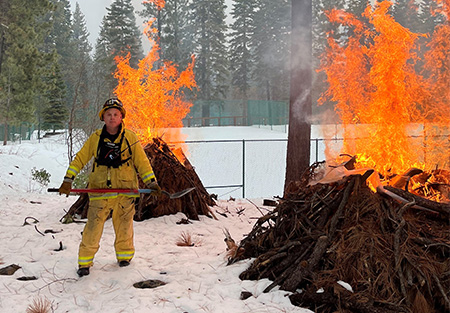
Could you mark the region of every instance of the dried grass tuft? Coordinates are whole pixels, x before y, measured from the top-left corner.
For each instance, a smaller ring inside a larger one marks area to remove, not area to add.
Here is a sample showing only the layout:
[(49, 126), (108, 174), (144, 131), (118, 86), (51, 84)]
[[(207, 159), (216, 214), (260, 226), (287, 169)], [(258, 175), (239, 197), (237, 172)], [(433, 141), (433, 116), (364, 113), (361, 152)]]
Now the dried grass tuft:
[(193, 243), (192, 236), (190, 232), (185, 232), (183, 231), (180, 235), (176, 242), (177, 246), (194, 246), (195, 244)]
[(33, 300), (33, 303), (28, 306), (26, 310), (26, 313), (47, 313), (51, 312), (52, 306), (51, 302), (46, 298), (44, 297), (45, 298), (38, 297)]
[(227, 248), (226, 257), (229, 260), (233, 258), (241, 258), (244, 253), (244, 249), (241, 247), (239, 247), (236, 245), (232, 247), (228, 249)]

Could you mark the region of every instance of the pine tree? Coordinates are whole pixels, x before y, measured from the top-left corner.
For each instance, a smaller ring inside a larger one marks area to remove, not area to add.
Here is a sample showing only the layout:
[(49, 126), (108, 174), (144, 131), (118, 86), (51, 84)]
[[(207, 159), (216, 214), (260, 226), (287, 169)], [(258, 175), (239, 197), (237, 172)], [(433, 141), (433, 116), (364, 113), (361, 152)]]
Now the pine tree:
[[(227, 30), (227, 26), (225, 22), (225, 8), (224, 0), (199, 0), (191, 3), (191, 12), (190, 25), (193, 36), (194, 50), (196, 58), (195, 68), (194, 70), (198, 88), (198, 99), (205, 100), (220, 99), (224, 98), (227, 90), (228, 68), (228, 63), (225, 34)], [(208, 104), (202, 107), (202, 116), (208, 117), (210, 108)]]
[(439, 10), (439, 4), (435, 1), (423, 1), (419, 3), (419, 19), (421, 24), (417, 32), (425, 34), (432, 34), (434, 31), (437, 25), (448, 22), (444, 14)]
[[(312, 63), (313, 69), (318, 69), (322, 61), (322, 58), (328, 46), (327, 39), (328, 35), (332, 29), (333, 26), (330, 22), (326, 15), (328, 1), (324, 0), (317, 0), (312, 3), (312, 10), (313, 14), (312, 19)], [(316, 103), (322, 92), (328, 88), (326, 81), (326, 76), (324, 72), (319, 72), (313, 71), (312, 99), (312, 103)], [(328, 105), (323, 105), (319, 107), (313, 105), (312, 109), (314, 113), (320, 113), (323, 111), (329, 110), (333, 111), (333, 108)]]
[(54, 59), (55, 59), (51, 68), (49, 77), (46, 79), (45, 84), (49, 87), (44, 96), (48, 99), (49, 106), (42, 111), (43, 123), (43, 129), (52, 129), (54, 133), (56, 129), (60, 129), (64, 127), (67, 119), (67, 107), (65, 104), (65, 98), (66, 88), (61, 72), (59, 63), (56, 61), (58, 57), (55, 53)]
[(68, 0), (48, 0), (53, 4), (54, 8), (48, 15), (48, 20), (51, 21), (52, 27), (50, 32), (45, 41), (47, 52), (51, 53), (54, 48), (60, 56), (60, 65), (67, 64), (68, 60), (71, 58), (73, 49), (72, 44), (72, 17), (70, 9), (70, 4)]
[[(359, 19), (363, 19), (363, 14), (364, 12), (370, 4), (370, 1), (368, 0), (354, 0), (347, 3), (347, 5), (348, 7), (346, 11), (353, 14), (354, 15)], [(342, 6), (345, 4), (341, 3), (341, 7)]]
[(287, 0), (271, 1), (273, 0), (258, 0), (259, 9), (255, 17), (256, 25), (254, 37), (256, 58), (256, 69), (254, 73), (257, 82), (261, 91), (262, 91), (260, 96), (268, 100), (286, 100), (289, 96), (290, 39), (290, 16), (291, 2)]
[[(450, 32), (448, 12), (449, 9), (446, 4), (433, 1), (425, 1), (420, 4), (420, 17), (422, 24), (421, 32), (427, 34), (426, 38), (420, 37), (421, 47), (419, 53), (422, 57), (423, 65), (421, 74), (427, 79), (430, 92), (430, 103), (437, 104), (438, 107), (445, 108), (448, 104), (450, 97), (448, 85), (449, 83), (450, 64), (449, 59), (450, 43), (449, 36)], [(433, 108), (430, 115), (433, 117), (439, 112), (439, 108), (435, 109)]]
[[(81, 141), (85, 140), (85, 134), (91, 134), (99, 124), (97, 113), (98, 96), (94, 87), (94, 79), (92, 73), (93, 64), (90, 54), (92, 48), (88, 40), (89, 35), (84, 16), (77, 2), (73, 15), (72, 32), (72, 39), (73, 53), (69, 64), (66, 65), (69, 70), (67, 78), (73, 88), (71, 100), (69, 104), (68, 125), (68, 156), (69, 162), (72, 161), (74, 154), (74, 141)], [(74, 128), (84, 130), (84, 132), (73, 133)], [(82, 138), (74, 138), (79, 135)]]
[(193, 52), (192, 44), (192, 37), (187, 28), (189, 11), (189, 0), (174, 0), (166, 2), (164, 8), (160, 9), (154, 3), (144, 3), (145, 9), (139, 14), (148, 20), (156, 19), (152, 26), (157, 28), (158, 32), (154, 34), (153, 40), (159, 44), (160, 50), (160, 58), (164, 61), (169, 61), (180, 66), (181, 68), (185, 68), (191, 60), (191, 56)]
[[(344, 10), (349, 13), (350, 13), (368, 28), (368, 29), (372, 27), (364, 13), (367, 8), (370, 7), (370, 0), (354, 0), (347, 4), (348, 8)], [(344, 31), (339, 33), (336, 28), (335, 33), (338, 33), (344, 38), (340, 41), (347, 43), (347, 39), (355, 35), (353, 28), (344, 27)], [(362, 41), (370, 40), (369, 38), (363, 37)], [(345, 2), (341, 4), (344, 6)]]
[[(246, 99), (252, 82), (251, 74), (254, 70), (253, 62), (254, 56), (253, 50), (254, 44), (252, 41), (255, 30), (255, 22), (256, 2), (244, 0), (235, 0), (231, 15), (234, 21), (231, 26), (230, 39), (230, 61), (231, 85), (239, 89), (244, 99)], [(247, 115), (245, 111), (243, 115)]]
[[(354, 15), (361, 21), (368, 22), (363, 13), (369, 4), (368, 0), (356, 0), (348, 2), (341, 0), (336, 1), (326, 0), (318, 0), (313, 2), (313, 17), (312, 24), (313, 46), (313, 60), (312, 58), (313, 70), (312, 103), (317, 104), (322, 95), (329, 87), (327, 82), (326, 75), (323, 71), (317, 71), (321, 65), (326, 63), (325, 53), (329, 47), (328, 40), (331, 37), (342, 45), (345, 45), (349, 37), (353, 35), (353, 29), (348, 27), (344, 27), (340, 24), (330, 22), (328, 15), (332, 10), (343, 10)], [(335, 103), (329, 100), (322, 102), (320, 106), (313, 105), (313, 111), (315, 115), (323, 117), (322, 113), (327, 112), (326, 116), (330, 119), (329, 122), (335, 122), (337, 117), (334, 113), (334, 107)]]
[(106, 41), (100, 33), (100, 37), (97, 40), (95, 47), (95, 52), (93, 58), (93, 70), (92, 74), (94, 91), (97, 96), (102, 99), (105, 99), (112, 95), (112, 92), (117, 84), (113, 78), (113, 74), (116, 69), (115, 64), (108, 53)]
[[(20, 122), (30, 122), (34, 121), (34, 115), (40, 83), (40, 77), (47, 64), (48, 60), (45, 53), (41, 52), (40, 48), (44, 39), (44, 34), (48, 27), (48, 23), (43, 22), (43, 15), (52, 8), (50, 4), (47, 0), (11, 0), (6, 5), (6, 10), (0, 12), (2, 23), (7, 27), (4, 33), (4, 39), (2, 43), (0, 82), (0, 112), (1, 110), (0, 120), (5, 126)], [(5, 145), (8, 138), (4, 138)], [(5, 130), (5, 137), (7, 133)]]
[(116, 67), (114, 57), (119, 56), (125, 57), (129, 53), (131, 57), (130, 64), (135, 69), (140, 61), (143, 57), (143, 52), (141, 40), (141, 34), (136, 24), (136, 19), (134, 13), (134, 9), (131, 0), (115, 0), (107, 9), (107, 13), (102, 22), (100, 33), (96, 46), (96, 62), (99, 62), (99, 66), (104, 68), (106, 76), (108, 92), (112, 92), (117, 83), (113, 77)]
[(69, 77), (74, 87), (74, 95), (72, 101), (71, 106), (75, 107), (74, 118), (78, 127), (86, 130), (86, 133), (91, 133), (93, 129), (85, 129), (86, 126), (92, 124), (88, 122), (93, 119), (97, 122), (97, 115), (98, 107), (95, 105), (100, 101), (96, 97), (97, 95), (92, 92), (92, 88), (90, 88), (92, 79), (91, 75), (92, 69), (92, 61), (90, 54), (92, 48), (88, 40), (89, 34), (86, 25), (85, 18), (77, 2), (73, 17), (72, 31), (73, 33), (73, 46), (74, 48), (72, 61), (70, 65), (70, 73)]
[(76, 3), (76, 7), (73, 14), (72, 33), (73, 33), (74, 49), (80, 54), (84, 56), (88, 55), (92, 51), (92, 47), (89, 41), (89, 33), (87, 29), (85, 18), (84, 14), (81, 11), (80, 7), (78, 3)]
[(1, 73), (2, 63), (4, 58), (3, 58), (5, 47), (5, 32), (10, 28), (7, 26), (8, 22), (8, 18), (6, 14), (7, 10), (9, 10), (9, 3), (5, 0), (0, 0), (0, 75)]
[(394, 5), (392, 9), (392, 14), (395, 20), (399, 23), (404, 27), (409, 29), (414, 32), (418, 32), (421, 28), (421, 22), (419, 16), (420, 16), (419, 12), (419, 8), (414, 0), (396, 0)]
[[(142, 48), (141, 35), (139, 29), (136, 25), (136, 18), (134, 14), (134, 8), (130, 0), (115, 0), (107, 10), (108, 12), (103, 19), (98, 40), (98, 45), (101, 46), (99, 53), (103, 54), (101, 58), (109, 68), (111, 75), (115, 72), (116, 68), (114, 60), (114, 57), (119, 56), (125, 57), (129, 53), (131, 57), (130, 60), (130, 65), (135, 68), (144, 55)], [(115, 82), (112, 82), (111, 87), (115, 87)]]
[(328, 16), (332, 10), (343, 10), (357, 16), (361, 15), (363, 10), (366, 8), (364, 3), (368, 0), (356, 0), (348, 2), (344, 0), (318, 0), (313, 2), (313, 21), (312, 19), (313, 27), (312, 29), (313, 33), (313, 54), (317, 55), (321, 55), (325, 50), (328, 45), (327, 41), (329, 36), (331, 36), (343, 44), (348, 36), (348, 29), (330, 22)]
[[(47, 69), (45, 84), (44, 88), (49, 89), (57, 89), (62, 86), (48, 86), (52, 83), (59, 83), (54, 77), (56, 68), (60, 77), (63, 81), (64, 89), (64, 97), (62, 100), (66, 109), (71, 106), (74, 92), (74, 85), (70, 79), (71, 71), (71, 64), (73, 63), (74, 51), (72, 32), (72, 17), (70, 9), (70, 4), (68, 0), (49, 0), (54, 7), (47, 15), (45, 19), (51, 26), (50, 31), (44, 42), (43, 52), (50, 54), (57, 53), (57, 57), (52, 59), (51, 63), (56, 60), (59, 64), (58, 68), (51, 64)], [(40, 101), (39, 106), (38, 113), (42, 112), (46, 112), (47, 116), (52, 114), (48, 111), (52, 109), (54, 102), (51, 98), (46, 101)], [(46, 99), (49, 94), (43, 96)]]

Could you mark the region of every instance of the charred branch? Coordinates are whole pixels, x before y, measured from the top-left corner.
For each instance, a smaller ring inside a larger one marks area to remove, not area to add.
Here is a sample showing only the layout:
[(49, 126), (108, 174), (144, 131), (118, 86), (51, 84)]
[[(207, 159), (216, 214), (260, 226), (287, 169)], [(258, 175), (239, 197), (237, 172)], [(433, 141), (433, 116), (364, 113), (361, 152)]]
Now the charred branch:
[(389, 186), (383, 187), (393, 193), (409, 201), (413, 201), (419, 206), (441, 214), (445, 217), (450, 218), (450, 204), (442, 203), (435, 202), (424, 198), (409, 192), (396, 188)]

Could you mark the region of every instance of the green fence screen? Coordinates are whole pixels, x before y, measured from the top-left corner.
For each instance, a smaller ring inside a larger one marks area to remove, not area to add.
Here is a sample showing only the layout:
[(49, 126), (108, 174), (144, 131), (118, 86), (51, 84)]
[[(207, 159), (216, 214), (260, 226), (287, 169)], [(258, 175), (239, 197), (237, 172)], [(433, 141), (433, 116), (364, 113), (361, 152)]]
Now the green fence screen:
[(288, 101), (251, 100), (243, 101), (245, 100), (195, 100), (187, 117), (183, 120), (184, 126), (221, 126), (258, 125), (285, 125), (288, 121)]
[[(35, 125), (27, 123), (22, 123), (18, 125), (8, 125), (7, 132), (7, 141), (11, 141), (30, 140), (33, 133), (36, 129)], [(5, 137), (5, 126), (2, 124), (0, 124), (0, 140), (2, 143)]]

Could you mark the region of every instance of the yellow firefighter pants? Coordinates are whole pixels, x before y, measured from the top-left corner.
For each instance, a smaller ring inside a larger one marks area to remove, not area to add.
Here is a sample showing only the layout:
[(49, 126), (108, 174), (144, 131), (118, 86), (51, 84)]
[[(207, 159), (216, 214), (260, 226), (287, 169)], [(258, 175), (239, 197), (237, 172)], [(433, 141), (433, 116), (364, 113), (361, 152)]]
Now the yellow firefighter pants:
[(93, 265), (94, 257), (100, 246), (100, 240), (103, 232), (104, 224), (112, 209), (112, 221), (115, 233), (115, 240), (114, 245), (116, 253), (116, 257), (118, 261), (126, 260), (130, 261), (133, 257), (135, 252), (133, 238), (134, 234), (133, 229), (133, 219), (135, 212), (134, 198), (119, 196), (117, 198), (109, 199), (91, 200), (89, 206), (87, 221), (83, 231), (82, 238), (79, 248), (79, 252), (78, 263), (79, 267), (89, 267)]

